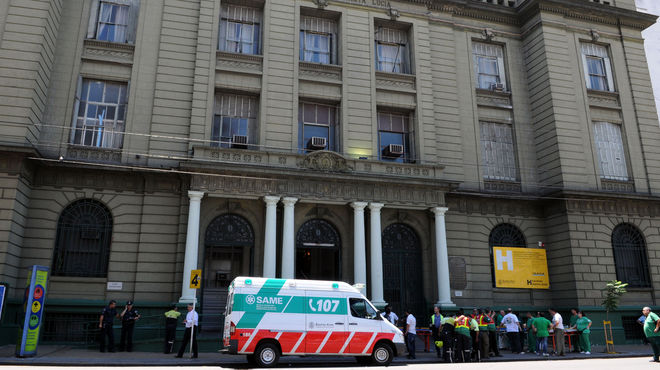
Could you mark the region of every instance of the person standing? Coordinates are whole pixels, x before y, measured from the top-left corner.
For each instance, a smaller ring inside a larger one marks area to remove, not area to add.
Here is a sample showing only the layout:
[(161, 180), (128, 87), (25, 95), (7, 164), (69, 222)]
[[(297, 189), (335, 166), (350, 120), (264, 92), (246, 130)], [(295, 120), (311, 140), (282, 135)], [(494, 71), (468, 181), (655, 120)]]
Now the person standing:
[(176, 334), (176, 330), (179, 316), (181, 315), (176, 304), (172, 304), (171, 309), (164, 314), (166, 318), (166, 323), (165, 342), (164, 353), (169, 354), (173, 351)]
[(478, 361), (479, 349), (479, 328), (478, 323), (476, 319), (477, 315), (477, 312), (473, 311), (473, 315), (469, 316), (469, 324), (470, 332), (472, 340), (472, 351), (471, 355), (474, 360)]
[(116, 300), (111, 300), (108, 305), (102, 311), (99, 321), (99, 328), (101, 329), (100, 346), (100, 352), (105, 352), (106, 336), (108, 341), (108, 352), (115, 352), (114, 347), (114, 334), (113, 330), (114, 318), (119, 316), (116, 310)]
[[(434, 312), (431, 316), (430, 321), (430, 329), (431, 327), (433, 341), (434, 343), (441, 340), (440, 332), (440, 328), (442, 324), (443, 317), (438, 306), (434, 306)], [(441, 347), (434, 345), (436, 352), (437, 357), (441, 357)]]
[(504, 317), (506, 314), (504, 310), (500, 310), (496, 317), (496, 325), (497, 327), (501, 327), (502, 325), (502, 321)]
[(448, 316), (443, 319), (441, 329), (442, 334), (441, 338), (443, 342), (443, 358), (444, 362), (451, 362), (453, 358), (451, 358), (453, 351), (454, 347), (455, 317)]
[(660, 362), (660, 317), (656, 314), (651, 311), (650, 307), (644, 307), (642, 312), (646, 318), (644, 325), (644, 332), (652, 348), (653, 352), (653, 357), (652, 362)]
[(579, 346), (581, 349), (580, 353), (590, 355), (591, 346), (590, 341), (590, 328), (593, 322), (588, 318), (586, 317), (583, 311), (578, 311), (577, 315), (578, 319), (576, 321), (576, 328), (578, 332), (579, 336)]
[(505, 327), (511, 348), (512, 353), (522, 353), (522, 349), (518, 347), (520, 347), (520, 341), (519, 336), (521, 331), (521, 326), (519, 321), (517, 317), (513, 312), (511, 308), (508, 308), (507, 313), (502, 319), (502, 323)]
[(479, 330), (478, 335), (478, 340), (480, 348), (481, 354), (481, 359), (486, 361), (489, 357), (490, 351), (490, 340), (489, 335), (488, 326), (491, 322), (490, 318), (485, 311), (480, 309), (478, 319), (477, 321)]
[(560, 356), (565, 356), (564, 333), (563, 318), (554, 308), (550, 308), (549, 311), (552, 316), (552, 328), (554, 331), (555, 342), (556, 348), (556, 354)]
[(415, 359), (416, 357), (415, 352), (416, 348), (415, 344), (416, 334), (416, 318), (410, 313), (410, 309), (405, 310), (406, 320), (405, 335), (408, 353), (408, 359)]
[(501, 355), (499, 352), (499, 348), (497, 334), (497, 329), (494, 316), (495, 316), (495, 311), (488, 309), (488, 313), (490, 320), (488, 325), (489, 341), (489, 347), (494, 356), (501, 357)]
[(182, 358), (185, 351), (192, 339), (192, 344), (193, 358), (197, 358), (198, 356), (197, 336), (198, 316), (197, 312), (193, 310), (193, 304), (191, 303), (187, 305), (187, 312), (186, 318), (183, 322), (186, 328), (184, 334), (183, 341), (178, 352), (176, 356), (178, 358)]
[(133, 306), (133, 302), (131, 300), (127, 301), (124, 309), (120, 315), (122, 325), (119, 349), (120, 353), (125, 350), (128, 352), (132, 352), (133, 342), (132, 342), (135, 323), (139, 318), (140, 316), (137, 310), (135, 310)]
[(525, 324), (525, 327), (527, 331), (527, 336), (528, 352), (533, 353), (537, 353), (537, 342), (535, 334), (533, 327), (534, 318), (531, 312), (527, 312), (526, 317), (527, 315), (527, 320)]
[(548, 351), (548, 343), (549, 331), (552, 326), (552, 323), (544, 317), (538, 311), (537, 315), (532, 324), (532, 329), (535, 335), (537, 343), (537, 356), (542, 354), (545, 358), (549, 356)]
[(384, 314), (382, 312), (382, 316), (389, 321), (396, 327), (399, 319), (397, 315), (393, 312), (391, 311), (391, 307), (390, 305), (386, 305)]
[(470, 318), (466, 317), (462, 309), (458, 311), (458, 317), (454, 320), (455, 330), (456, 354), (456, 358), (462, 362), (470, 362), (470, 355), (472, 347), (472, 341), (470, 333)]
[[(569, 327), (571, 328), (575, 328), (577, 324), (578, 317), (578, 313), (577, 309), (573, 308), (571, 310), (571, 315), (569, 321)], [(580, 345), (579, 340), (578, 340), (575, 346), (574, 352), (578, 352), (582, 353), (585, 351), (580, 349)]]
[(637, 323), (640, 325), (642, 333), (642, 341), (644, 345), (648, 345), (649, 343), (649, 342), (644, 333), (644, 326), (646, 318), (646, 316), (645, 315), (641, 315), (637, 320)]

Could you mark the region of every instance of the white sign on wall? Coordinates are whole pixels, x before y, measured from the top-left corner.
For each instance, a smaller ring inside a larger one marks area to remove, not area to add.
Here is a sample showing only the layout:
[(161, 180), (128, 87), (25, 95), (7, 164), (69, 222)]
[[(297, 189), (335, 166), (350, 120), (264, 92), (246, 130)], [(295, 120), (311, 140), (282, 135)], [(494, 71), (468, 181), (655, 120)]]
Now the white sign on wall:
[(110, 291), (119, 291), (123, 289), (123, 282), (107, 282), (107, 290)]

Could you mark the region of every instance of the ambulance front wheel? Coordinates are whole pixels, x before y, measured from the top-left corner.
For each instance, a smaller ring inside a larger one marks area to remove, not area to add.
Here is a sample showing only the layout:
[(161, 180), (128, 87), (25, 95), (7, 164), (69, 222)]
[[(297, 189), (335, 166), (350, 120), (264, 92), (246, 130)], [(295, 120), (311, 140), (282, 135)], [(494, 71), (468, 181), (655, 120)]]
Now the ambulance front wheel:
[(254, 360), (259, 367), (272, 367), (276, 365), (278, 361), (280, 356), (279, 349), (275, 344), (271, 343), (265, 343), (258, 346), (254, 353)]
[(386, 343), (378, 343), (374, 348), (372, 354), (372, 362), (376, 365), (384, 366), (388, 366), (392, 362), (393, 358), (393, 351), (390, 345)]

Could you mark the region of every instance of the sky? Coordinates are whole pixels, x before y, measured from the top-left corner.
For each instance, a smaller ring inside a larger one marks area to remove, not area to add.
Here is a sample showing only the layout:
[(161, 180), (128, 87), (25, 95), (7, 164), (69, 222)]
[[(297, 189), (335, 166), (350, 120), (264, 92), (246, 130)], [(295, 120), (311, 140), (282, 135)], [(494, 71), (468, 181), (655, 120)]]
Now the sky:
[[(645, 30), (642, 34), (645, 40), (645, 46), (649, 69), (650, 71), (658, 114), (660, 120), (660, 22), (656, 22), (656, 24)], [(660, 16), (660, 0), (636, 0), (638, 10)]]

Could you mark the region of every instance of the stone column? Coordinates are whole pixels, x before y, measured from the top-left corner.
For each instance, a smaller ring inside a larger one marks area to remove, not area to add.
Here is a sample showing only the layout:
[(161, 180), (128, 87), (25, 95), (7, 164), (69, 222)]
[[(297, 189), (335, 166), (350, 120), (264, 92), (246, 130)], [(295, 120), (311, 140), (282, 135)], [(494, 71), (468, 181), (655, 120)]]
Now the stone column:
[(370, 211), (370, 255), (371, 277), (371, 301), (376, 307), (381, 308), (385, 306), (385, 302), (383, 298), (383, 277), (382, 254), (381, 227), (381, 209), (385, 205), (381, 203), (370, 203), (369, 207)]
[(185, 253), (184, 258), (182, 285), (182, 292), (179, 303), (191, 303), (195, 301), (195, 290), (190, 288), (190, 277), (191, 271), (197, 269), (198, 263), (199, 226), (200, 216), (201, 200), (204, 196), (204, 192), (198, 191), (188, 191), (189, 201), (189, 210)]
[(449, 209), (446, 207), (436, 207), (431, 209), (435, 216), (435, 235), (437, 275), (438, 287), (438, 302), (435, 304), (444, 307), (451, 307), (455, 306), (451, 299), (450, 284), (449, 275), (448, 256), (446, 235), (445, 214)]
[(263, 267), (263, 277), (271, 278), (275, 278), (276, 272), (276, 221), (277, 213), (276, 215), (277, 204), (281, 198), (277, 196), (265, 196), (264, 200), (266, 204), (266, 218), (265, 225), (264, 244)]
[(291, 197), (286, 197), (282, 199), (284, 206), (283, 234), (282, 249), (281, 272), (281, 278), (286, 279), (293, 279), (295, 276), (295, 249), (294, 226), (294, 206), (298, 199)]
[(363, 284), (365, 288), (361, 289), (362, 293), (366, 295), (366, 258), (365, 241), (364, 218), (364, 210), (367, 205), (367, 202), (354, 202), (350, 204), (354, 210), (354, 284)]

